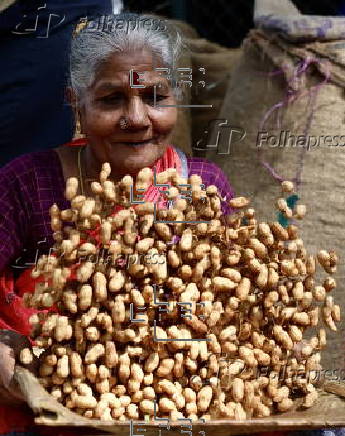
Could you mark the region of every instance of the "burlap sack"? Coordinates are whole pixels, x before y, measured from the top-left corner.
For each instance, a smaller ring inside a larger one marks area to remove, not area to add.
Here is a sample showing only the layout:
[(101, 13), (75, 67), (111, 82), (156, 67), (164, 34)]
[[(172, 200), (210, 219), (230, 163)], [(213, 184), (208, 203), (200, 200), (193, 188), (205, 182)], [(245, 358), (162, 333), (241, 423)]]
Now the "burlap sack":
[[(192, 104), (197, 105), (212, 105), (212, 107), (196, 107), (191, 109), (192, 117), (192, 139), (193, 147), (196, 147), (198, 141), (203, 137), (205, 129), (207, 129), (209, 121), (218, 117), (226, 92), (231, 73), (240, 56), (241, 49), (229, 49), (204, 39), (190, 39), (187, 41), (191, 51), (193, 70)], [(204, 152), (193, 149), (193, 155), (198, 156), (205, 156)], [(199, 70), (205, 68), (205, 72)], [(202, 81), (206, 83), (202, 87)]]
[(282, 34), (284, 38), (291, 41), (324, 40), (338, 40), (345, 37), (345, 17), (341, 16), (323, 16), (313, 15), (303, 16), (290, 0), (255, 0), (254, 17), (254, 22), (257, 28), (266, 29), (269, 31), (274, 31)]
[(2, 0), (0, 3), (0, 13), (6, 9), (11, 5), (14, 3), (15, 3), (16, 0)]
[[(284, 130), (296, 135), (307, 134), (318, 138), (322, 135), (341, 135), (345, 133), (344, 122), (345, 101), (344, 97), (345, 75), (345, 65), (343, 52), (345, 41), (330, 42), (317, 40), (296, 44), (273, 31), (252, 30), (244, 42), (242, 56), (231, 77), (225, 100), (220, 113), (220, 118), (228, 119), (230, 125), (244, 127), (247, 136), (241, 141), (231, 144), (230, 154), (226, 156), (217, 154), (216, 150), (210, 150), (207, 154), (208, 158), (215, 161), (226, 173), (237, 194), (251, 196), (259, 217), (263, 219), (275, 218), (273, 202), (281, 192), (279, 184), (259, 161), (257, 142), (258, 133), (265, 119), (263, 129), (270, 135), (279, 135)], [(305, 147), (269, 147), (266, 143), (261, 147), (263, 160), (269, 163), (283, 179), (294, 179), (301, 167), (301, 186), (298, 193), (309, 211), (301, 226), (301, 234), (309, 252), (314, 253), (321, 248), (336, 250), (341, 260), (336, 274), (337, 286), (334, 296), (337, 303), (344, 307), (345, 299), (345, 285), (344, 251), (345, 235), (344, 194), (345, 180), (342, 176), (345, 166), (345, 147), (324, 145), (309, 150)], [(323, 365), (327, 368), (344, 368), (344, 320), (344, 316), (337, 333), (329, 333), (327, 352), (323, 352)], [(309, 66), (298, 81), (292, 81), (297, 65), (307, 61), (308, 57), (328, 59), (329, 64), (319, 63)], [(299, 97), (288, 103), (288, 86)], [(303, 16), (306, 27), (308, 18)], [(327, 73), (329, 79), (324, 83)], [(309, 90), (317, 85), (313, 92)]]

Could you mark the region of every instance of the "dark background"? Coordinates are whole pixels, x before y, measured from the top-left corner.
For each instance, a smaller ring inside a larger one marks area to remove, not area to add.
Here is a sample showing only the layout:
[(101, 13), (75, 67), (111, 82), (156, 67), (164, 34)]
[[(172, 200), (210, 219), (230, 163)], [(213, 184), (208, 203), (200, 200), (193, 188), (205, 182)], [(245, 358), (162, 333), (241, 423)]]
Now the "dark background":
[[(164, 15), (168, 18), (176, 18), (184, 20), (193, 25), (200, 35), (203, 37), (228, 47), (238, 47), (250, 28), (253, 28), (253, 10), (254, 0), (162, 0), (157, 2), (157, 0), (124, 0), (124, 6), (126, 10), (133, 12), (149, 12)], [(298, 7), (303, 14), (322, 15), (345, 15), (345, 0), (293, 0), (296, 7)]]

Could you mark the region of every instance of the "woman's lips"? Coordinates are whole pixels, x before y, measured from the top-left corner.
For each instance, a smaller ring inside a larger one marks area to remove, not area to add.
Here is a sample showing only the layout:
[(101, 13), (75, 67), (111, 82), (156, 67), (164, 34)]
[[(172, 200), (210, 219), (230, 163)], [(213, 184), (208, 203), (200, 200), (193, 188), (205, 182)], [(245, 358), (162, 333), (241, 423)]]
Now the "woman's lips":
[(151, 143), (155, 143), (155, 140), (153, 139), (147, 139), (149, 140), (134, 142), (135, 141), (127, 142), (115, 143), (114, 145), (122, 144), (127, 146), (134, 147), (141, 147)]

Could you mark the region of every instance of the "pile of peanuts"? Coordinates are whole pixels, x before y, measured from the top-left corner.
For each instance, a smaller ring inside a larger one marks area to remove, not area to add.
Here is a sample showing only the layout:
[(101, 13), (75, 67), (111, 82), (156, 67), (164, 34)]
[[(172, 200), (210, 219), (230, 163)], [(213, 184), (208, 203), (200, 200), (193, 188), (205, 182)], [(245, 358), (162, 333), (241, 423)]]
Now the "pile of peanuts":
[[(319, 328), (316, 335), (307, 340), (304, 335), (308, 328), (318, 326), (322, 317), (324, 326), (334, 331), (340, 318), (340, 309), (329, 294), (337, 286), (332, 274), (336, 271), (337, 255), (322, 249), (316, 256), (308, 255), (294, 223), (284, 227), (278, 222), (259, 222), (246, 197), (232, 198), (229, 204), (235, 212), (227, 217), (222, 214), (220, 196), (215, 185), (203, 189), (201, 178), (197, 174), (183, 180), (174, 169), (157, 174), (155, 184), (170, 184), (165, 197), (171, 202), (169, 208), (159, 209), (154, 220), (154, 202), (131, 205), (130, 190), (148, 189), (155, 177), (149, 167), (141, 170), (134, 181), (129, 175), (117, 183), (110, 181), (110, 164), (104, 164), (99, 179), (91, 184), (93, 197), (78, 196), (78, 179), (72, 178), (67, 181), (65, 195), (72, 205), (69, 210), (60, 210), (55, 204), (51, 208), (51, 222), (55, 242), (53, 254), (41, 256), (32, 274), (43, 279), (38, 283), (34, 294), (25, 294), (26, 306), (43, 309), (29, 319), (33, 328), (32, 337), (43, 351), (40, 357), (39, 380), (49, 393), (65, 406), (83, 417), (108, 421), (151, 420), (155, 415), (175, 420), (183, 417), (191, 420), (225, 418), (242, 420), (291, 410), (297, 397), (304, 407), (311, 407), (318, 396), (313, 382), (313, 371), (320, 370), (320, 350), (326, 346), (326, 328)], [(286, 218), (301, 220), (307, 212), (302, 204), (290, 209), (285, 198), (294, 191), (293, 183), (285, 180), (276, 207)], [(326, 273), (321, 286), (314, 283), (317, 260)], [(181, 198), (178, 184), (191, 184), (191, 199)], [(26, 348), (21, 354), (21, 362), (28, 365), (34, 356)], [(190, 313), (187, 317), (181, 310), (181, 302), (189, 302)], [(125, 265), (118, 261), (121, 255), (131, 260)], [(102, 250), (103, 256), (96, 262), (91, 258)], [(163, 221), (205, 221), (193, 224)], [(164, 313), (160, 302), (166, 302)]]

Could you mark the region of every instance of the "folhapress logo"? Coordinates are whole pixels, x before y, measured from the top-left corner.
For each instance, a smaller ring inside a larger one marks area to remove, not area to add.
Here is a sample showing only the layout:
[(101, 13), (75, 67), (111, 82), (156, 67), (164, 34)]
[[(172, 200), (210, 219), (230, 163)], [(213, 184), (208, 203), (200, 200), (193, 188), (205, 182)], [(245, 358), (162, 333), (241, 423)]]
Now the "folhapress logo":
[(217, 154), (224, 155), (230, 155), (231, 151), (231, 145), (244, 139), (246, 135), (246, 133), (244, 129), (240, 127), (235, 127), (229, 124), (227, 119), (213, 119), (208, 123), (208, 127), (204, 132), (203, 137), (197, 142), (196, 146), (193, 146), (193, 150), (204, 151), (212, 149), (217, 149)]

